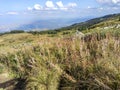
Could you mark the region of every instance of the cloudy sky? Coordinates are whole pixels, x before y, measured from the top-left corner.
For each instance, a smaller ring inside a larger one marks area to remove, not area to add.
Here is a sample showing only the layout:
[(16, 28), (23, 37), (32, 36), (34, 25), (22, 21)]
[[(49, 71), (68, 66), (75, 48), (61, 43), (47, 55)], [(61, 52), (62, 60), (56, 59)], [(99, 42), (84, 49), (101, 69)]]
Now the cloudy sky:
[(83, 18), (92, 16), (93, 17), (97, 17), (102, 16), (108, 14), (116, 13), (120, 13), (120, 0), (0, 0), (0, 29), (2, 29), (6, 28), (6, 26), (10, 27), (14, 26), (14, 27), (21, 24), (29, 23), (36, 20), (52, 19), (63, 18)]

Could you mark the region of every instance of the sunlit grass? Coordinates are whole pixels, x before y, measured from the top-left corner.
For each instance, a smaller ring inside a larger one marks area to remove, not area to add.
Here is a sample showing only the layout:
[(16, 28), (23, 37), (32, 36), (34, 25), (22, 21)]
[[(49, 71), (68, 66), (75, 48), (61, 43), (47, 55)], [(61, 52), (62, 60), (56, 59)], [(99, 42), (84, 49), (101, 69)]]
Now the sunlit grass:
[[(9, 70), (11, 74), (14, 78), (18, 78), (25, 79), (25, 85), (23, 88), (27, 90), (81, 90), (116, 90), (120, 89), (120, 39), (118, 36), (117, 40), (112, 34), (106, 33), (105, 34), (106, 36), (100, 40), (97, 40), (97, 37), (93, 34), (91, 39), (87, 42), (76, 37), (69, 36), (51, 37), (47, 37), (47, 35), (42, 35), (23, 34), (7, 35), (0, 37), (1, 42), (5, 45), (0, 46), (0, 62), (6, 66)], [(13, 41), (15, 42), (10, 42)]]

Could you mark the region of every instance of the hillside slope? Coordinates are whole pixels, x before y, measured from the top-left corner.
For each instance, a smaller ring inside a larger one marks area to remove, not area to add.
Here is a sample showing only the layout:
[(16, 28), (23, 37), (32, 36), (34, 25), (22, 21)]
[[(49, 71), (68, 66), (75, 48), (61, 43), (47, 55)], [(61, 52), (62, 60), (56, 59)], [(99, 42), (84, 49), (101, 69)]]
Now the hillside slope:
[[(78, 38), (67, 37), (52, 37), (45, 35), (35, 35), (22, 33), (20, 34), (8, 34), (0, 36), (0, 63), (4, 65), (8, 70), (9, 75), (14, 79), (12, 81), (14, 84), (6, 83), (7, 82), (4, 83), (0, 82), (0, 88), (11, 90), (71, 90), (75, 89), (82, 90), (89, 90), (87, 89), (94, 90), (116, 90), (120, 89), (120, 77), (119, 79), (120, 73), (120, 56), (120, 38), (114, 38), (111, 33), (111, 35), (106, 33), (106, 38), (104, 38), (100, 40), (99, 41), (95, 34), (91, 38), (91, 40), (85, 41), (85, 42)], [(8, 87), (12, 87), (15, 89), (12, 89), (8, 88), (6, 84), (12, 85)], [(1, 71), (1, 76), (5, 73)], [(2, 70), (2, 67), (0, 67), (0, 70)]]
[[(77, 37), (75, 32), (71, 32), (75, 30), (77, 30), (72, 28), (68, 31), (72, 33), (66, 33), (68, 30), (61, 32), (55, 33), (51, 32), (47, 33), (45, 32), (41, 34), (42, 33), (14, 33), (4, 34), (0, 36), (0, 76), (3, 78), (0, 78), (0, 89), (4, 90), (119, 90), (120, 88), (120, 31), (119, 27), (113, 25), (119, 24), (118, 16), (116, 15), (113, 19), (110, 15), (109, 19), (92, 25), (90, 29), (84, 30), (82, 31), (85, 33), (89, 33), (91, 34), (86, 34), (82, 38)], [(102, 28), (110, 25), (115, 26), (112, 28), (108, 28), (106, 29)], [(100, 31), (103, 30), (108, 31), (103, 33), (99, 32), (96, 33), (96, 31)], [(105, 26), (102, 24), (105, 23)], [(92, 34), (89, 32), (93, 32)], [(54, 31), (57, 32), (57, 30)]]
[[(101, 27), (105, 27), (109, 26), (107, 24), (113, 24), (117, 23), (115, 24), (120, 24), (120, 14), (110, 14), (112, 15), (107, 15), (105, 16), (92, 19), (89, 20), (84, 22), (74, 24), (70, 26), (61, 28), (62, 29), (57, 29), (60, 30), (77, 30), (82, 31), (87, 29), (91, 29), (99, 27), (99, 24), (101, 24)], [(103, 23), (108, 23), (106, 24), (105, 24)]]

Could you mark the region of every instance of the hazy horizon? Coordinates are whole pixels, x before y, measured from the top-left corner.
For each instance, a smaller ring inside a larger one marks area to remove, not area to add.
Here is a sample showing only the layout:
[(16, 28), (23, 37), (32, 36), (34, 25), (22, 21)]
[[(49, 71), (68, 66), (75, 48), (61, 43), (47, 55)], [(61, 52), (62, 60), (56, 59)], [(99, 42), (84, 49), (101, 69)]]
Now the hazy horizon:
[(14, 0), (1, 0), (0, 5), (0, 31), (8, 31), (13, 28), (18, 27), (22, 25), (27, 24), (34, 22), (38, 20), (44, 20), (57, 19), (61, 19), (59, 18), (65, 19), (67, 18), (72, 20), (73, 18), (76, 19), (82, 19), (92, 17), (98, 17), (103, 16), (109, 14), (120, 13), (120, 0), (33, 0), (22, 0), (18, 1)]

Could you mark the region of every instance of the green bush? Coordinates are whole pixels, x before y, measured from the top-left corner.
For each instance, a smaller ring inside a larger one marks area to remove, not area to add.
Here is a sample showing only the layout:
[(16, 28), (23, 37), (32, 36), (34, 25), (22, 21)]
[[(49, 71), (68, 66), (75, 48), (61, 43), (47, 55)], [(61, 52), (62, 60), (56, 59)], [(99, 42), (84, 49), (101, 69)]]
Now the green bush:
[(70, 34), (70, 32), (63, 32), (63, 36), (64, 35)]

